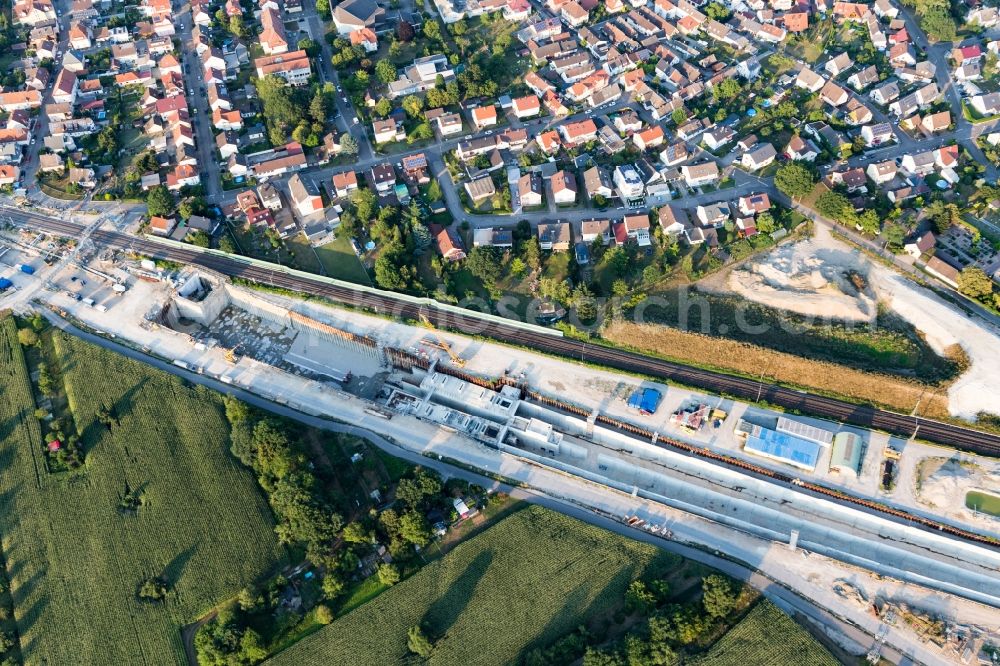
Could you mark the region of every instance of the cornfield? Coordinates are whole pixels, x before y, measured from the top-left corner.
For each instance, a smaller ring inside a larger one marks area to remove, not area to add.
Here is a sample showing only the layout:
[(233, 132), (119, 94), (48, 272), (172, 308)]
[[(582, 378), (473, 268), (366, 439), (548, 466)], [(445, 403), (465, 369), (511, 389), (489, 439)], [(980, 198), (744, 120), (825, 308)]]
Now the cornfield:
[[(250, 472), (228, 454), (228, 429), (217, 393), (185, 386), (179, 379), (58, 332), (54, 339), (76, 425), (88, 457), (81, 471), (51, 475), (45, 469), (26, 371), (12, 318), (0, 324), (0, 391), (0, 527), (15, 604), (15, 616), (26, 663), (79, 664), (177, 664), (185, 660), (179, 629), (284, 561), (284, 551), (277, 543), (271, 513)], [(170, 588), (165, 602), (141, 602), (136, 595), (140, 583), (160, 576)], [(109, 428), (94, 417), (102, 407), (112, 410), (117, 422)], [(119, 510), (126, 494), (142, 498), (137, 511)]]
[(267, 663), (277, 666), (398, 664), (407, 662), (407, 629), (420, 624), (437, 639), (430, 664), (492, 665), (517, 662), (532, 647), (547, 646), (589, 619), (610, 613), (621, 600), (629, 583), (655, 562), (657, 567), (680, 561), (651, 546), (636, 542), (533, 505), (516, 513), (421, 569), (418, 573), (284, 651)]
[(739, 624), (730, 630), (705, 653), (687, 662), (695, 666), (745, 666), (751, 664), (755, 666), (785, 666), (792, 663), (798, 666), (837, 666), (838, 661), (802, 627), (768, 600), (761, 600)]

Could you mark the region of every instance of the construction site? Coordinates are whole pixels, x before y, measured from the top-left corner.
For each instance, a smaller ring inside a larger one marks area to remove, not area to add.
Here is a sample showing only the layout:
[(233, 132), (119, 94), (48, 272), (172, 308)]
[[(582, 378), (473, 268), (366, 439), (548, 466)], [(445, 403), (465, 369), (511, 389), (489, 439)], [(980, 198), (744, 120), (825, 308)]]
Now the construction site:
[[(21, 307), (46, 307), (78, 326), (170, 362), (179, 371), (205, 376), (301, 411), (356, 423), (429, 455), (443, 456), (566, 499), (660, 537), (720, 549), (835, 609), (876, 636), (884, 624), (891, 639), (956, 663), (1000, 643), (1000, 580), (999, 519), (978, 508), (962, 514), (928, 501), (918, 488), (941, 471), (921, 468), (922, 461), (949, 456), (946, 451), (926, 444), (633, 377), (429, 328), (426, 323), (408, 324), (235, 284), (210, 270), (157, 266), (136, 257), (96, 257), (106, 281), (67, 261), (13, 277)], [(997, 461), (976, 456), (962, 457), (981, 472), (968, 480), (966, 492), (997, 493)], [(88, 305), (89, 290), (108, 290)]]

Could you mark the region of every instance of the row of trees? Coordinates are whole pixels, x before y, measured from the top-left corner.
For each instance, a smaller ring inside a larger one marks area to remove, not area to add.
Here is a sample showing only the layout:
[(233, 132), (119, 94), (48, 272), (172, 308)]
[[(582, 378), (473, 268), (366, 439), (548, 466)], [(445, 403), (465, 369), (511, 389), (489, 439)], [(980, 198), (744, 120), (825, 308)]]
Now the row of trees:
[(701, 599), (683, 604), (677, 602), (666, 579), (638, 580), (631, 582), (624, 596), (624, 608), (613, 617), (618, 625), (630, 628), (623, 637), (609, 642), (605, 635), (595, 635), (583, 626), (549, 646), (530, 651), (524, 660), (525, 666), (552, 666), (580, 661), (586, 666), (670, 666), (680, 663), (683, 649), (723, 623), (740, 603), (743, 586), (720, 574), (711, 574), (703, 578)]

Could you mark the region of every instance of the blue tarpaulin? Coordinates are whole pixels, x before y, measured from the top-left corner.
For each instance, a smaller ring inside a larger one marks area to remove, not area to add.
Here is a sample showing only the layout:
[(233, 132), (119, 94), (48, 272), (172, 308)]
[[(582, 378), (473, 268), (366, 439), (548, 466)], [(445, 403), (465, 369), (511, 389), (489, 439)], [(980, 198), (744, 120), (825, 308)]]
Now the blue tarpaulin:
[(633, 392), (629, 398), (627, 403), (630, 408), (636, 409), (645, 414), (654, 414), (662, 397), (659, 390), (651, 388), (641, 388)]

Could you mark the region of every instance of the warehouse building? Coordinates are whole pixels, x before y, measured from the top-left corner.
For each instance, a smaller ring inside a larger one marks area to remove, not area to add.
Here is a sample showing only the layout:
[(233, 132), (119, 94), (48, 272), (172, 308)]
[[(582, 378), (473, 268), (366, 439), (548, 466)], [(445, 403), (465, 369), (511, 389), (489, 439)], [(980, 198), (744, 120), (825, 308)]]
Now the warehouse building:
[(764, 427), (741, 419), (736, 428), (736, 435), (745, 438), (744, 450), (749, 453), (781, 462), (809, 471), (815, 471), (823, 447), (816, 442), (788, 433)]
[(806, 440), (820, 445), (824, 447), (829, 447), (832, 443), (834, 438), (833, 433), (825, 429), (812, 425), (790, 419), (784, 416), (779, 416), (777, 420), (777, 425), (775, 429), (779, 432), (791, 435), (797, 438)]

